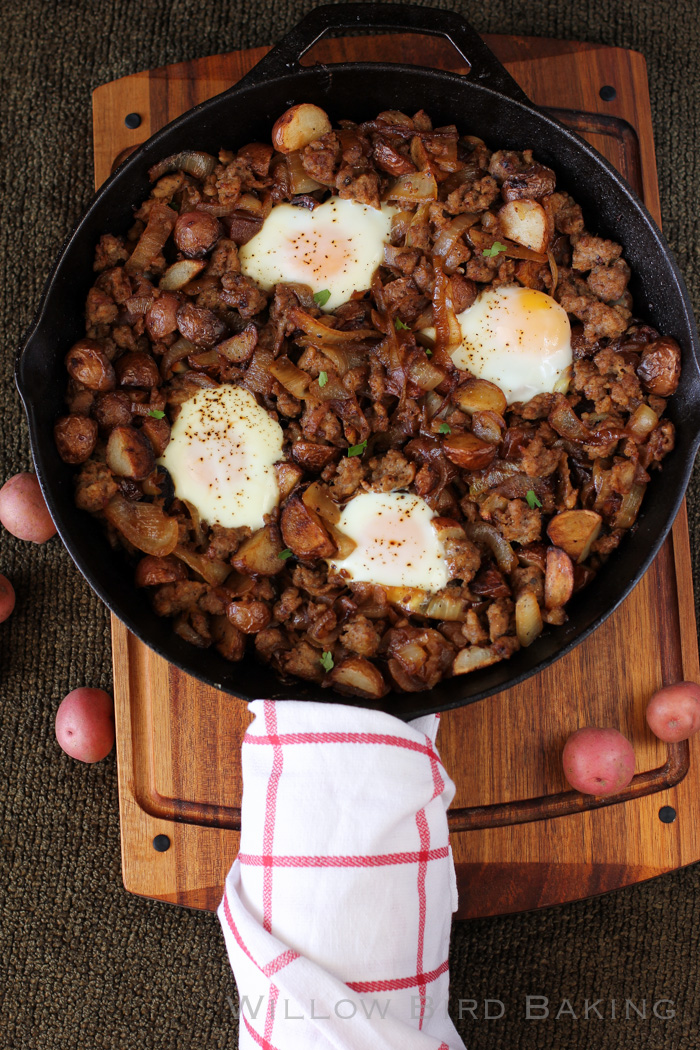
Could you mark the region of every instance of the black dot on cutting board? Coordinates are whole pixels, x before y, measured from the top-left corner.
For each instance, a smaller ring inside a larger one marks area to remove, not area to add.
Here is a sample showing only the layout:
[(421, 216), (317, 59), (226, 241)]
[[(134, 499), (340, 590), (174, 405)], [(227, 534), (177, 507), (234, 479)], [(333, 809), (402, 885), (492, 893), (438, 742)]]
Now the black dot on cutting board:
[(676, 820), (677, 814), (675, 808), (671, 806), (666, 805), (661, 807), (658, 814), (661, 821), (668, 824), (672, 823)]
[(133, 112), (126, 115), (125, 120), (125, 125), (130, 129), (135, 129), (140, 126), (142, 122), (142, 117), (137, 113)]
[(164, 834), (160, 834), (155, 836), (152, 843), (155, 850), (162, 853), (167, 851), (170, 848), (171, 842), (170, 838)]
[(605, 85), (601, 87), (599, 93), (600, 97), (605, 101), (611, 101), (615, 99), (617, 94), (616, 90), (613, 86), (609, 85)]

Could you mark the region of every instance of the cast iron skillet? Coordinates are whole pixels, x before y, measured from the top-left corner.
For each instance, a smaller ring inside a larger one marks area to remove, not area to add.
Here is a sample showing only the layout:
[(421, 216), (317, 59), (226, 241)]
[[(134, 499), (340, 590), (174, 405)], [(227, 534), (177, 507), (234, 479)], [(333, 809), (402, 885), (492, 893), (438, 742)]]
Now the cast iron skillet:
[[(172, 663), (205, 682), (243, 697), (300, 697), (379, 707), (405, 719), (473, 702), (529, 677), (569, 651), (602, 623), (640, 579), (661, 546), (679, 507), (699, 444), (700, 384), (698, 338), (685, 285), (663, 237), (643, 205), (614, 169), (582, 139), (533, 105), (465, 20), (450, 12), (413, 6), (359, 3), (316, 8), (291, 31), (238, 85), (184, 114), (144, 143), (103, 186), (64, 247), (49, 278), (36, 319), (16, 364), (16, 379), (27, 412), (36, 471), (55, 524), (74, 561), (102, 600), (139, 638)], [(626, 538), (591, 587), (571, 601), (569, 622), (561, 628), (547, 629), (531, 647), (486, 670), (441, 682), (435, 689), (416, 694), (390, 694), (377, 705), (300, 683), (282, 685), (269, 669), (250, 658), (232, 665), (213, 651), (186, 646), (173, 632), (170, 621), (155, 616), (142, 592), (136, 590), (122, 554), (113, 552), (93, 519), (73, 506), (73, 470), (58, 457), (52, 434), (54, 420), (63, 413), (66, 378), (63, 361), (69, 347), (83, 335), (84, 300), (94, 278), (92, 263), (95, 244), (103, 232), (123, 232), (132, 224), (132, 207), (149, 193), (148, 168), (158, 160), (186, 148), (217, 153), (220, 147), (236, 147), (253, 140), (268, 140), (273, 121), (290, 105), (304, 101), (318, 103), (333, 119), (371, 119), (381, 110), (396, 108), (411, 114), (423, 107), (438, 125), (456, 123), (462, 131), (482, 137), (492, 148), (533, 149), (538, 160), (555, 169), (561, 187), (568, 189), (582, 206), (589, 230), (620, 242), (635, 275), (631, 288), (639, 314), (663, 333), (675, 337), (683, 348), (683, 384), (668, 406), (677, 430), (677, 447), (651, 481), (634, 535)], [(354, 28), (414, 31), (446, 36), (471, 67), (467, 76), (418, 67), (379, 63), (350, 63), (302, 68), (299, 60), (318, 39), (330, 30)]]

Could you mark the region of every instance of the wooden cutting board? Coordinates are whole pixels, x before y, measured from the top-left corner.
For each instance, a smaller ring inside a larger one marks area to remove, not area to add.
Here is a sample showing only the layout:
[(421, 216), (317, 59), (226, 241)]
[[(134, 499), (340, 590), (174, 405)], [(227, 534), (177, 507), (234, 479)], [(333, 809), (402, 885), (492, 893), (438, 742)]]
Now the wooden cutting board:
[[(449, 821), (460, 889), (460, 918), (491, 915), (569, 901), (640, 881), (700, 859), (700, 740), (667, 748), (647, 730), (643, 713), (649, 695), (662, 685), (683, 679), (700, 680), (686, 511), (683, 505), (670, 537), (644, 579), (611, 618), (586, 642), (540, 675), (511, 690), (443, 716), (438, 741), (444, 764), (458, 786)], [(114, 671), (124, 885), (131, 892), (191, 907), (215, 909), (227, 871), (237, 851), (241, 788), (239, 750), (249, 717), (244, 703), (200, 684), (155, 656), (113, 619)], [(492, 36), (485, 39), (530, 97), (579, 131), (624, 174), (659, 221), (659, 204), (645, 63), (641, 55), (620, 49), (532, 38)], [(263, 48), (211, 57), (130, 76), (98, 88), (93, 95), (96, 186), (138, 144), (178, 114), (236, 82), (268, 50)], [(634, 742), (638, 773), (629, 789), (608, 805), (567, 791), (560, 767), (561, 746), (571, 731), (585, 724), (616, 726)], [(316, 45), (307, 61), (396, 60), (465, 72), (463, 62), (449, 44), (435, 37), (397, 35), (333, 40)], [(128, 113), (141, 119), (135, 130), (124, 123)]]

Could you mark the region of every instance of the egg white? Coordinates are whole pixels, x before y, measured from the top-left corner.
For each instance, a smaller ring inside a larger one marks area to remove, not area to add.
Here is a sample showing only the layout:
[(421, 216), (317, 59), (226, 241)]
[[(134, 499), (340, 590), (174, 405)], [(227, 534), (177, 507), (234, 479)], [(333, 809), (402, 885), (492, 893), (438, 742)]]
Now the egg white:
[(167, 469), (172, 479), (176, 496), (193, 504), (206, 522), (227, 527), (262, 528), (264, 516), (278, 504), (279, 492), (274, 464), (282, 458), (283, 431), (246, 389), (227, 384), (214, 389), (201, 390), (183, 404), (179, 415), (172, 426), (170, 442), (158, 462)]
[(329, 561), (333, 569), (349, 580), (374, 583), (388, 587), (420, 588), (430, 592), (441, 590), (448, 583), (448, 571), (443, 547), (431, 522), (437, 516), (424, 500), (413, 494), (397, 492), (365, 492), (357, 495), (345, 505), (336, 528), (355, 542), (356, 547), (345, 559)]
[[(456, 317), (464, 340), (452, 354), (452, 360), (457, 367), (495, 384), (501, 388), (509, 404), (519, 401), (527, 401), (537, 394), (567, 389), (572, 364), (571, 331), (567, 313), (552, 297), (543, 292), (519, 286), (505, 286), (483, 291), (472, 305)], [(430, 329), (424, 333), (434, 339), (436, 330)]]
[(258, 233), (238, 250), (242, 272), (267, 290), (282, 281), (304, 283), (315, 292), (330, 291), (330, 297), (321, 307), (326, 311), (331, 311), (350, 299), (353, 292), (369, 288), (374, 271), (383, 261), (385, 244), (390, 241), (391, 221), (396, 209), (385, 204), (376, 210), (353, 200), (333, 197), (311, 210), (285, 203), (274, 206)]

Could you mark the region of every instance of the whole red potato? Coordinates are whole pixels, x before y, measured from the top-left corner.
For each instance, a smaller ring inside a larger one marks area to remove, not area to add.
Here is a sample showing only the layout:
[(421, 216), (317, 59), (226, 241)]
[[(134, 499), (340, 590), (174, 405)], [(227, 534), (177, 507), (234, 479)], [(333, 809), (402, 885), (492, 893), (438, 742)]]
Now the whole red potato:
[(15, 594), (13, 586), (10, 582), (4, 575), (0, 574), (0, 624), (8, 619), (15, 607)]
[(0, 489), (0, 522), (11, 534), (21, 539), (38, 543), (44, 543), (56, 533), (56, 528), (52, 520), (42, 494), (36, 475), (29, 473), (20, 473), (10, 478)]
[(114, 745), (115, 735), (114, 714), (112, 697), (103, 690), (89, 687), (80, 687), (66, 695), (59, 706), (56, 717), (55, 728), (57, 742), (68, 755), (83, 762), (92, 763), (100, 761), (108, 755)]
[(664, 742), (678, 742), (687, 739), (700, 730), (700, 685), (692, 682), (681, 682), (666, 687), (655, 693), (649, 702), (646, 712), (647, 723), (654, 734)]
[(571, 787), (586, 794), (601, 796), (612, 795), (628, 785), (634, 776), (635, 758), (632, 745), (618, 730), (611, 728), (584, 727), (573, 733), (566, 742), (562, 756), (564, 774)]

